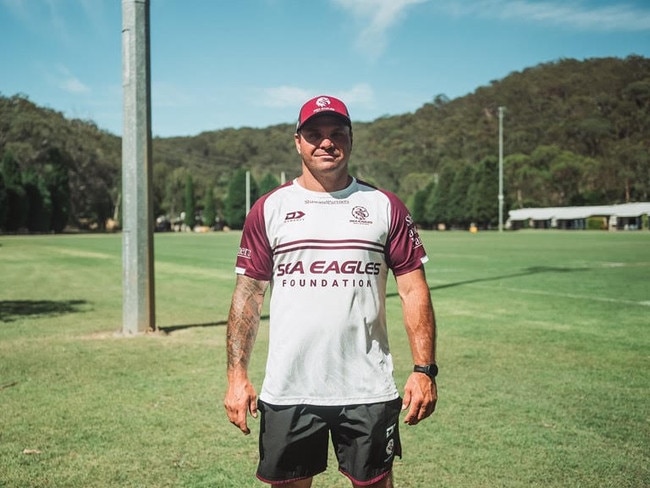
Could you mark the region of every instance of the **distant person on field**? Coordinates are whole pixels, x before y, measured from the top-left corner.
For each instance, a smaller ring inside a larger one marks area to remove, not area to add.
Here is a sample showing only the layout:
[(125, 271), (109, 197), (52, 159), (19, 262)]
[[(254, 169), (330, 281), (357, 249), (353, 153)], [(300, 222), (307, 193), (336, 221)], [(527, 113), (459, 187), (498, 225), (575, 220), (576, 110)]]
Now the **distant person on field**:
[[(428, 260), (414, 223), (403, 203), (396, 196), (355, 179), (347, 171), (353, 140), (350, 116), (343, 102), (331, 96), (316, 96), (301, 107), (294, 140), (302, 162), (302, 175), (258, 199), (246, 219), (236, 263), (237, 280), (230, 310), (227, 329), (228, 387), (224, 403), (230, 421), (248, 435), (247, 415), (261, 413), (258, 478), (276, 487), (310, 487), (314, 476), (326, 470), (329, 435), (332, 439), (341, 472), (350, 479), (354, 487), (392, 487), (392, 467), (395, 455), (402, 457), (398, 425), (400, 410), (408, 410), (403, 422), (413, 426), (433, 413), (437, 399), (435, 351), (436, 333), (434, 314), (423, 265)], [(402, 400), (394, 381), (392, 357), (389, 350), (385, 306), (388, 271), (394, 273), (403, 311), (403, 318), (415, 366), (406, 383)], [(269, 348), (265, 376), (259, 397), (248, 376), (247, 369), (258, 330), (263, 299), (271, 283)]]

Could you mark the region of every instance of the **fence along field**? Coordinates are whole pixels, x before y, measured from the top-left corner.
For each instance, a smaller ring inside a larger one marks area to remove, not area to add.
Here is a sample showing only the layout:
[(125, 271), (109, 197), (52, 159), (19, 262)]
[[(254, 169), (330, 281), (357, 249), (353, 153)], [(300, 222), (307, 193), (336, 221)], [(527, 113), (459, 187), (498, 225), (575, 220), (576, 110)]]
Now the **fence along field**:
[[(423, 238), (431, 259), (426, 268), (439, 324), (440, 400), (435, 416), (416, 427), (401, 426), (405, 456), (396, 463), (397, 487), (490, 487), (551, 486), (640, 487), (650, 485), (650, 380), (650, 339), (648, 315), (650, 311), (650, 232), (524, 232), (509, 233), (423, 232)], [(0, 486), (263, 487), (255, 478), (257, 421), (252, 421), (253, 435), (242, 436), (227, 422), (221, 403), (225, 386), (225, 321), (234, 280), (233, 264), (239, 233), (155, 235), (157, 321), (160, 333), (131, 339), (121, 337), (121, 236), (115, 235), (0, 237)], [(406, 379), (411, 363), (395, 289), (391, 285), (387, 307), (398, 384)], [(250, 371), (257, 385), (262, 379), (268, 326), (264, 319)], [(314, 486), (347, 487), (332, 458), (328, 472), (317, 479)]]

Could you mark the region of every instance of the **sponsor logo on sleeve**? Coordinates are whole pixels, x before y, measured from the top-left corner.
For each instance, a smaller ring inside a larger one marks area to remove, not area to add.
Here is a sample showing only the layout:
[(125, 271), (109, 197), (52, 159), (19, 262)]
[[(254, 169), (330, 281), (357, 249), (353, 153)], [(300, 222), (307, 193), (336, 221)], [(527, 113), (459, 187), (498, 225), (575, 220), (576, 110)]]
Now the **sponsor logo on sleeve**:
[(407, 225), (408, 231), (409, 236), (412, 242), (414, 249), (423, 245), (416, 226), (410, 214), (405, 217), (405, 221)]
[(240, 247), (238, 252), (237, 256), (240, 257), (247, 259), (251, 259), (252, 253), (250, 249), (242, 247)]

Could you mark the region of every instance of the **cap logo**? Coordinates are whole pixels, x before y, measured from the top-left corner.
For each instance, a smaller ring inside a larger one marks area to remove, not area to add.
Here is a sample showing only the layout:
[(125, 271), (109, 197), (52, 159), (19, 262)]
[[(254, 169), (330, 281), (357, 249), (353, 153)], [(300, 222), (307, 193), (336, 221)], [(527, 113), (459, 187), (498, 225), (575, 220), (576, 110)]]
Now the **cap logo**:
[(321, 108), (323, 108), (328, 106), (332, 103), (331, 102), (328, 97), (319, 97), (316, 101), (316, 105)]

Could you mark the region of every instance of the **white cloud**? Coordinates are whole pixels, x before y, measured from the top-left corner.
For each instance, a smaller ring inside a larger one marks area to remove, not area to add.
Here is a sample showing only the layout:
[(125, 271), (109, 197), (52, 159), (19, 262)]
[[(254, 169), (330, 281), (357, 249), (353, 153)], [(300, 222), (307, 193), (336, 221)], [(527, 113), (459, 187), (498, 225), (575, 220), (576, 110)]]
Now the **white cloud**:
[(90, 92), (90, 88), (84, 84), (76, 78), (72, 77), (66, 79), (62, 81), (59, 85), (63, 90), (73, 94), (88, 93)]
[(572, 28), (591, 31), (645, 31), (650, 30), (650, 9), (638, 7), (628, 3), (618, 2), (607, 5), (596, 5), (592, 2), (585, 1), (571, 2), (520, 0), (485, 0), (479, 1), (459, 0), (438, 3), (438, 8), (454, 16), (466, 16), (477, 15), (483, 18), (487, 18), (544, 24), (561, 25)]
[(263, 106), (281, 108), (289, 107), (294, 108), (299, 106), (312, 96), (312, 92), (304, 89), (292, 86), (284, 85), (285, 86), (272, 87), (264, 89), (264, 95), (262, 101)]
[(357, 39), (357, 48), (373, 59), (379, 58), (388, 43), (388, 30), (404, 17), (406, 9), (412, 5), (423, 3), (429, 0), (330, 0), (335, 4), (348, 11), (366, 26), (361, 30)]
[(56, 77), (56, 85), (62, 90), (72, 94), (77, 94), (90, 93), (91, 89), (70, 72), (65, 66), (58, 66), (59, 73)]
[(364, 83), (360, 83), (346, 90), (334, 91), (328, 91), (308, 89), (284, 85), (284, 86), (265, 88), (262, 105), (270, 107), (297, 109), (307, 100), (315, 96), (324, 94), (333, 96), (341, 99), (348, 105), (366, 106), (372, 104), (374, 97), (374, 92), (371, 86)]
[(365, 83), (361, 83), (354, 86), (350, 89), (342, 92), (338, 95), (347, 105), (358, 106), (367, 106), (373, 104), (375, 97), (374, 91), (370, 85)]

